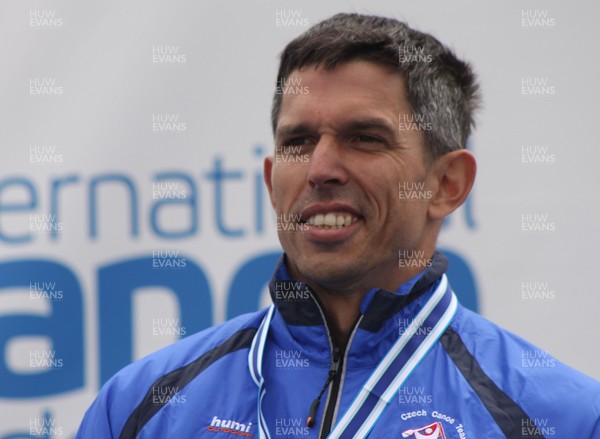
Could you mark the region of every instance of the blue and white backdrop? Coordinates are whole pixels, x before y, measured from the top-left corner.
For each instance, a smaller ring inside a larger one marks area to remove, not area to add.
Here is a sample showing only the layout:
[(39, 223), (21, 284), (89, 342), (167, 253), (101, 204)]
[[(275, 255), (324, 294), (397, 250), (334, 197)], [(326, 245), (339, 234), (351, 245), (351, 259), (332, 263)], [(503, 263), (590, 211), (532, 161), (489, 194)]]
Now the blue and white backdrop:
[(596, 54), (598, 5), (536, 0), (490, 4), (469, 0), (416, 2), (394, 1), (228, 1), (136, 1), (70, 2), (63, 0), (7, 0), (0, 7), (0, 149), (0, 438), (72, 438), (85, 410), (103, 382), (124, 365), (182, 337), (268, 303), (265, 286), (279, 252), (274, 220), (262, 181), (262, 159), (273, 150), (269, 119), (278, 55), (287, 42), (313, 24), (339, 11), (370, 12), (394, 16), (436, 36), (474, 64), (483, 85), (484, 103), (470, 146), (480, 163), (476, 186), (466, 205), (447, 222), (438, 244), (451, 258), (452, 283), (466, 305), (542, 347), (537, 359), (524, 352), (523, 365), (551, 367), (549, 353), (600, 380), (600, 353), (593, 341), (600, 331), (600, 296), (596, 290), (596, 248), (600, 245), (597, 161), (600, 157), (597, 138), (600, 62)]

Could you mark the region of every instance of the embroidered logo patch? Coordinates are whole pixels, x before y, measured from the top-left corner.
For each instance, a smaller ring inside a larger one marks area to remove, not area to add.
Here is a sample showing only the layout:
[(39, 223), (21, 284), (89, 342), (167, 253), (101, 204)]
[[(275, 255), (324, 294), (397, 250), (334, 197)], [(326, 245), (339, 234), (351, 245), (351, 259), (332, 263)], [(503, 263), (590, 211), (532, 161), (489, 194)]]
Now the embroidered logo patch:
[(250, 432), (252, 426), (252, 422), (245, 424), (240, 423), (232, 420), (224, 419), (220, 419), (216, 416), (214, 416), (210, 425), (206, 427), (208, 431), (216, 433), (220, 432), (232, 434), (240, 436), (249, 437), (254, 437)]
[(414, 437), (414, 439), (446, 439), (446, 437), (441, 422), (435, 422), (429, 425), (416, 429), (410, 429), (403, 432), (402, 435), (403, 438)]

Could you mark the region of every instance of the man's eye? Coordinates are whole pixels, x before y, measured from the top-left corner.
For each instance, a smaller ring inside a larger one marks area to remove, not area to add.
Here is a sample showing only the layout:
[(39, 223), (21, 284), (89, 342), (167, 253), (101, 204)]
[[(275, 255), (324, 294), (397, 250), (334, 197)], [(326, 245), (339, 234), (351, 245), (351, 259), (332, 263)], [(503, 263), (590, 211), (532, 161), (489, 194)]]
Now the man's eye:
[(310, 143), (310, 139), (306, 137), (296, 137), (288, 140), (286, 140), (285, 145), (288, 146), (295, 146), (306, 145)]
[(380, 143), (383, 141), (382, 140), (376, 137), (369, 135), (357, 135), (355, 138), (356, 141), (363, 143)]
[(287, 156), (292, 155), (299, 155), (304, 153), (306, 149), (307, 145), (312, 143), (310, 138), (306, 137), (297, 137), (285, 140), (283, 144), (276, 147), (276, 155), (283, 155)]

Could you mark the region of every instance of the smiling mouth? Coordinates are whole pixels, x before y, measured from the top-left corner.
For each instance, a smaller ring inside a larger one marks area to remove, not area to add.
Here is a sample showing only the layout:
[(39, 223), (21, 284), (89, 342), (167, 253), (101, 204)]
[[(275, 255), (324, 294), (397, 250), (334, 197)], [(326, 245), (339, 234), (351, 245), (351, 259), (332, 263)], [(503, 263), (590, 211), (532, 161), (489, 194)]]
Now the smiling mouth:
[(301, 222), (317, 228), (328, 229), (338, 229), (350, 226), (350, 225), (358, 220), (358, 217), (347, 212), (329, 212), (327, 213), (320, 213), (312, 215), (306, 220)]

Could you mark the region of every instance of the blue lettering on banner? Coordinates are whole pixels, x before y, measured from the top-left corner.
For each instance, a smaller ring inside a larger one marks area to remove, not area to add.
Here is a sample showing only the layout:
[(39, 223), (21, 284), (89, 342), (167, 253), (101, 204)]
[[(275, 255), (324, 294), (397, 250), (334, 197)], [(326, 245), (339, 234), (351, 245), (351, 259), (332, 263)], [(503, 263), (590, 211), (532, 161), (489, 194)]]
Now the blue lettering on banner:
[[(154, 175), (157, 182), (163, 181), (182, 180), (187, 184), (186, 196), (182, 198), (176, 198), (159, 200), (152, 206), (150, 216), (150, 221), (153, 232), (158, 236), (169, 239), (174, 239), (190, 237), (196, 234), (198, 226), (197, 190), (193, 179), (186, 174), (178, 172), (165, 172)], [(189, 225), (187, 229), (175, 231), (173, 230), (169, 231), (164, 229), (159, 226), (159, 209), (170, 206), (180, 206), (189, 208)]]
[[(23, 212), (33, 211), (37, 206), (37, 194), (34, 185), (28, 179), (21, 177), (11, 178), (0, 181), (0, 214), (4, 213)], [(2, 203), (3, 196), (3, 192), (12, 187), (18, 188), (20, 186), (27, 190), (29, 197), (28, 201), (19, 204), (11, 203)], [(21, 244), (29, 242), (32, 240), (31, 233), (18, 235), (5, 233), (0, 226), (0, 242), (4, 242), (10, 244)]]
[[(79, 177), (75, 175), (65, 177), (56, 179), (53, 180), (51, 185), (50, 206), (50, 218), (52, 218), (55, 223), (60, 223), (59, 200), (58, 193), (59, 195), (59, 188), (64, 185), (78, 183), (79, 181)], [(57, 227), (53, 227), (50, 231), (50, 235), (53, 241), (58, 238), (58, 233), (59, 231)]]
[[(56, 244), (64, 231), (63, 227), (49, 227), (61, 222), (61, 200), (68, 196), (81, 198), (74, 200), (78, 205), (88, 207), (81, 215), (87, 215), (87, 236), (82, 236), (94, 242), (101, 238), (102, 232), (98, 219), (100, 213), (108, 208), (124, 220), (127, 236), (132, 239), (138, 239), (143, 234), (140, 210), (140, 193), (146, 196), (152, 193), (150, 183), (146, 192), (131, 176), (124, 173), (108, 172), (92, 175), (86, 180), (77, 174), (72, 174), (51, 178), (48, 185), (49, 209), (43, 213), (38, 210), (45, 204), (38, 202), (39, 190), (33, 179), (21, 175), (0, 180), (0, 244), (15, 245), (31, 244), (44, 235), (36, 235), (27, 228), (29, 215), (38, 214), (48, 219), (48, 240)], [(254, 218), (246, 218), (247, 223), (253, 220), (253, 231), (255, 236), (264, 235), (267, 218), (264, 214), (266, 193), (262, 175), (262, 167), (256, 169), (251, 179), (243, 169), (226, 168), (224, 158), (216, 156), (213, 160), (211, 168), (202, 175), (213, 188), (213, 204), (208, 211), (214, 212), (214, 223), (216, 231), (223, 237), (240, 239), (246, 237), (250, 230), (240, 225), (231, 226), (226, 215), (226, 195), (235, 183), (251, 193), (244, 194), (253, 202), (254, 212), (247, 211)], [(197, 236), (200, 228), (197, 184), (192, 174), (179, 171), (162, 171), (153, 175), (152, 181), (158, 184), (162, 182), (181, 182), (186, 185), (186, 195), (182, 197), (154, 199), (148, 212), (148, 221), (152, 235), (164, 239), (179, 239)], [(179, 230), (168, 230), (160, 221), (160, 213), (168, 209), (183, 209), (189, 216), (188, 226)], [(262, 159), (264, 152), (260, 145), (254, 149), (253, 156)], [(6, 217), (19, 219), (17, 227), (14, 220), (6, 227), (2, 220)], [(102, 195), (106, 192), (119, 195), (118, 200)], [(69, 190), (79, 188), (83, 183), (86, 192)], [(110, 206), (104, 206), (101, 200), (110, 200)], [(87, 194), (87, 199), (81, 199), (82, 192)], [(237, 211), (236, 218), (244, 219)]]
[(210, 180), (214, 180), (215, 218), (215, 222), (220, 233), (225, 236), (232, 237), (242, 237), (245, 233), (243, 229), (231, 229), (225, 226), (223, 207), (225, 194), (224, 194), (223, 182), (228, 179), (239, 180), (244, 176), (243, 172), (239, 171), (224, 171), (222, 167), (222, 158), (216, 157), (214, 163), (214, 170), (205, 174), (206, 178)]
[(208, 282), (203, 270), (186, 256), (186, 266), (184, 270), (153, 270), (151, 257), (144, 257), (114, 263), (100, 268), (98, 275), (99, 314), (100, 328), (100, 383), (104, 383), (116, 372), (134, 360), (133, 356), (132, 329), (132, 296), (135, 290), (143, 287), (162, 286), (170, 288), (179, 301), (181, 324), (192, 334), (212, 325), (212, 299)]
[[(25, 398), (38, 397), (62, 393), (78, 389), (84, 385), (84, 337), (82, 292), (78, 279), (72, 271), (58, 262), (34, 259), (13, 261), (0, 264), (0, 298), (7, 289), (26, 289), (29, 294), (30, 283), (45, 279), (52, 279), (65, 296), (60, 302), (47, 301), (52, 311), (47, 315), (26, 314), (20, 313), (0, 315), (0, 351), (5, 354), (0, 360), (0, 397), (13, 398)], [(51, 340), (52, 349), (58, 358), (63, 360), (60, 368), (48, 368), (36, 373), (17, 373), (9, 368), (6, 353), (8, 344), (14, 339), (26, 336), (42, 337)]]
[(97, 237), (97, 226), (96, 221), (97, 213), (97, 189), (100, 183), (113, 182), (111, 183), (118, 182), (124, 184), (126, 189), (128, 189), (130, 202), (130, 232), (132, 237), (137, 237), (139, 233), (138, 204), (137, 190), (131, 179), (123, 175), (117, 174), (108, 174), (100, 176), (91, 179), (89, 187), (89, 236), (95, 240)]

